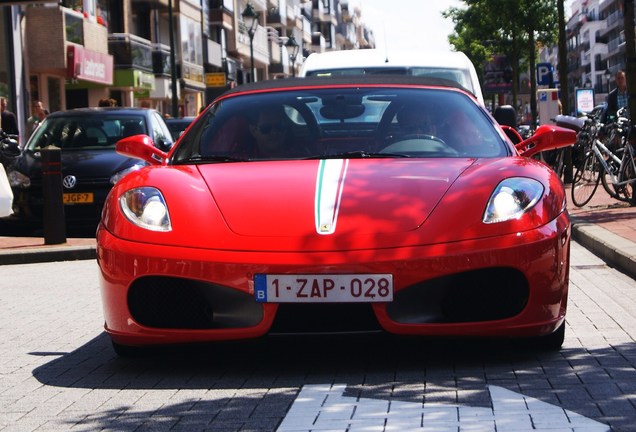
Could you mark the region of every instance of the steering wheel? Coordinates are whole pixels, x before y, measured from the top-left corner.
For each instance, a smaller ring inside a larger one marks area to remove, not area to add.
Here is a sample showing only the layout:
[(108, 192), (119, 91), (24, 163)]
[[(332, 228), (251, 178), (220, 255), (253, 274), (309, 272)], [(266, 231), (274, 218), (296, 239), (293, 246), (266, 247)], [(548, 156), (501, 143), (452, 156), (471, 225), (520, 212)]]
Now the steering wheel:
[(441, 156), (458, 156), (459, 152), (447, 144), (440, 138), (432, 135), (420, 134), (408, 134), (404, 135), (387, 137), (388, 144), (380, 150), (380, 153), (404, 153), (408, 154), (417, 153), (429, 153)]

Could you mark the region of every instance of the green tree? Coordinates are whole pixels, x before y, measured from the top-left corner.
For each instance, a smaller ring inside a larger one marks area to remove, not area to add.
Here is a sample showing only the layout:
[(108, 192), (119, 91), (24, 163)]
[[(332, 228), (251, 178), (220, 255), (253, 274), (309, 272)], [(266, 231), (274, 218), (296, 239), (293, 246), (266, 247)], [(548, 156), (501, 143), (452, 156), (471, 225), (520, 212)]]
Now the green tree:
[(462, 0), (466, 7), (450, 8), (442, 15), (453, 20), (455, 32), (449, 36), (449, 42), (457, 51), (463, 51), (475, 64), (480, 65), (489, 60), (496, 54), (504, 54), (511, 64), (513, 81), (512, 92), (513, 106), (517, 105), (519, 79), (521, 72), (529, 69), (531, 77), (531, 106), (533, 119), (536, 119), (536, 80), (534, 71), (536, 63), (537, 48), (542, 44), (551, 44), (555, 42), (558, 35), (557, 0), (524, 0), (520, 1), (500, 0)]

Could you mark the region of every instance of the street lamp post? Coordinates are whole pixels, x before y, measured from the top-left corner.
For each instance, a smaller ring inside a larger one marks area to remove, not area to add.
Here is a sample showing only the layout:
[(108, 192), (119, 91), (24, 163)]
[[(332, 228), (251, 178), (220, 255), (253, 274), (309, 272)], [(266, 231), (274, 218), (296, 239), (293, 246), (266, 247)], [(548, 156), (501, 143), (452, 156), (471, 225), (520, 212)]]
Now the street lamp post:
[(612, 75), (609, 69), (606, 69), (605, 74), (604, 74), (607, 84), (607, 93), (610, 93), (611, 88), (610, 87), (610, 82)]
[(295, 63), (299, 52), (300, 46), (296, 41), (293, 35), (291, 35), (285, 44), (289, 54), (289, 58), (291, 62), (293, 76), (295, 77)]
[(257, 29), (258, 25), (258, 15), (251, 3), (247, 3), (247, 4), (241, 15), (246, 26), (250, 42), (250, 54), (252, 82), (255, 81), (254, 55), (253, 50), (253, 39)]
[(171, 108), (173, 117), (178, 117), (178, 106), (177, 81), (175, 48), (174, 25), (173, 1), (169, 0), (168, 5), (169, 31), (170, 54), (171, 86)]

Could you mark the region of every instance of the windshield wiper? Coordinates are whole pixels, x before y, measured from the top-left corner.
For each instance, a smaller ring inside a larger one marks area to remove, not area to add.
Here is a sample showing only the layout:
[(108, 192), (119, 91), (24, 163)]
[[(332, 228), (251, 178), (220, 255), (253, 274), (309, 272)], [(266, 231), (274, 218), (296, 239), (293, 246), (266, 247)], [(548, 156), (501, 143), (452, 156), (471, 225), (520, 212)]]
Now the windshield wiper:
[(378, 152), (371, 152), (360, 150), (356, 150), (358, 151), (353, 151), (309, 157), (305, 159), (347, 159), (370, 158), (410, 158), (410, 156), (405, 154), (390, 153)]
[(193, 155), (191, 157), (175, 161), (175, 164), (181, 164), (215, 162), (245, 162), (250, 160), (246, 158), (242, 158), (226, 155), (209, 155), (205, 156), (199, 155)]

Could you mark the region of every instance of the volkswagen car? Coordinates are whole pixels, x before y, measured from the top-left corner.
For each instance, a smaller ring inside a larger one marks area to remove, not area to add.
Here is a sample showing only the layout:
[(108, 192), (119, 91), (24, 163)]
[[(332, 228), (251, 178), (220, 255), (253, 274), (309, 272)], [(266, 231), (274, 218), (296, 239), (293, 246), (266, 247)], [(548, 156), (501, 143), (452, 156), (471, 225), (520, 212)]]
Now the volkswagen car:
[(150, 137), (159, 150), (167, 150), (172, 146), (173, 140), (161, 114), (154, 110), (139, 108), (83, 108), (52, 113), (46, 118), (30, 138), (8, 174), (14, 195), (12, 222), (27, 224), (36, 228), (42, 226), (44, 201), (42, 181), (42, 152), (52, 148), (61, 150), (61, 170), (64, 210), (67, 227), (71, 229), (86, 227), (88, 231), (94, 233), (100, 218), (102, 206), (111, 187), (126, 174), (147, 165), (145, 161), (120, 155), (115, 150), (115, 144), (124, 137), (141, 134)]
[(549, 167), (530, 157), (537, 152), (574, 144), (576, 132), (556, 126), (541, 126), (532, 137), (515, 145), (472, 94), (454, 82), (433, 78), (377, 76), (287, 79), (242, 85), (223, 94), (198, 117), (169, 152), (161, 151), (150, 136), (136, 135), (117, 142), (117, 152), (127, 157), (138, 157), (148, 164), (115, 183), (106, 200), (97, 234), (97, 258), (100, 270), (105, 327), (117, 352), (125, 354), (150, 346), (255, 338), (273, 334), (307, 334), (375, 332), (426, 337), (489, 337), (533, 340), (546, 347), (557, 348), (563, 343), (568, 294), (570, 226), (563, 183)]

